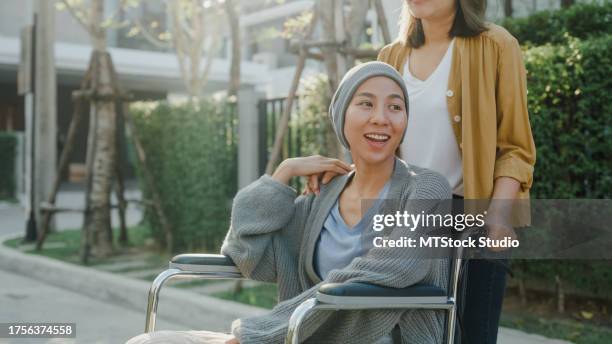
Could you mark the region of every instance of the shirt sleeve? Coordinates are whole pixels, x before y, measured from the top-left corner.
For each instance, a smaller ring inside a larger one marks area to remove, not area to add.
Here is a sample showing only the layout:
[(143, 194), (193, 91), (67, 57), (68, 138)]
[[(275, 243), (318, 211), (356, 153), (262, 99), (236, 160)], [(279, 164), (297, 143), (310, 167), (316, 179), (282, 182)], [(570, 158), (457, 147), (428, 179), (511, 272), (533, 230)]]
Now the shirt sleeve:
[(309, 196), (297, 196), (297, 192), (292, 188), (275, 180), (265, 173), (258, 179), (239, 191), (236, 195), (233, 202), (230, 227), (219, 252), (230, 257), (244, 276), (251, 279), (267, 282), (276, 282), (277, 275), (276, 262), (276, 248), (281, 249), (286, 246), (282, 243), (274, 242), (281, 240), (279, 234), (284, 230), (298, 226), (295, 221), (305, 216), (295, 216), (296, 212), (303, 213)]
[(517, 40), (511, 37), (505, 41), (500, 48), (498, 58), (496, 99), (497, 97), (497, 152), (494, 170), (494, 179), (504, 176), (513, 178), (520, 182), (522, 191), (530, 189), (532, 185), (533, 172), (536, 156), (536, 152), (529, 120), (527, 105), (526, 71), (521, 50)]

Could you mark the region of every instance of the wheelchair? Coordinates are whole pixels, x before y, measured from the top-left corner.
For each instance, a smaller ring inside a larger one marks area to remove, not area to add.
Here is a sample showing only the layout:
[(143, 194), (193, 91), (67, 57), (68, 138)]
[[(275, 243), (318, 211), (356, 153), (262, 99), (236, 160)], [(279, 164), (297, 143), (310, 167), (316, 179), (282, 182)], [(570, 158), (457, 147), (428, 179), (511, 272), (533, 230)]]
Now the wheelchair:
[[(285, 340), (285, 344), (299, 344), (300, 340), (298, 336), (300, 327), (303, 321), (310, 312), (321, 311), (391, 309), (418, 309), (445, 310), (447, 314), (445, 327), (444, 344), (454, 344), (457, 318), (457, 290), (462, 269), (461, 249), (456, 249), (451, 259), (448, 286), (446, 290), (437, 286), (424, 284), (418, 284), (403, 288), (393, 288), (363, 283), (330, 283), (321, 285), (315, 296), (305, 301), (296, 308), (289, 319), (288, 330)], [(171, 259), (168, 269), (160, 273), (153, 281), (148, 294), (148, 300), (146, 316), (145, 333), (153, 332), (155, 328), (158, 302), (161, 289), (164, 283), (172, 279), (241, 279), (245, 278), (234, 264), (230, 257), (218, 254), (180, 254)]]

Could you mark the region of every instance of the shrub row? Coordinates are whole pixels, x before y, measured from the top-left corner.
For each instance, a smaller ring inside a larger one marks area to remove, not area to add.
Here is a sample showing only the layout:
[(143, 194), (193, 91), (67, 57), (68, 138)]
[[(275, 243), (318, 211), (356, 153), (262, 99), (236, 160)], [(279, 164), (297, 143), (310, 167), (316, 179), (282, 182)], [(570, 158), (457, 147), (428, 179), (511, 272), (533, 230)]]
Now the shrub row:
[(559, 44), (565, 42), (564, 34), (567, 33), (575, 38), (585, 39), (602, 35), (612, 33), (612, 2), (607, 0), (603, 4), (591, 3), (582, 3), (576, 4), (566, 9), (556, 10), (541, 11), (527, 17), (521, 18), (507, 18), (501, 22), (501, 25), (508, 29), (519, 41), (522, 44), (535, 45), (543, 45), (547, 43)]
[[(609, 77), (612, 73), (612, 34), (583, 40), (566, 36), (560, 44), (535, 47), (525, 50), (525, 61), (528, 72), (528, 104), (537, 154), (532, 193), (532, 198), (593, 198), (604, 199), (612, 197), (612, 131), (612, 81)], [(607, 261), (579, 260), (529, 261), (513, 261), (513, 266), (518, 275), (524, 278), (546, 279), (553, 285), (558, 281), (563, 282), (565, 288), (582, 291), (586, 294), (610, 298), (609, 287), (612, 283), (612, 263)]]
[(15, 162), (16, 156), (15, 156), (17, 141), (17, 137), (9, 132), (0, 132), (0, 199), (10, 199), (14, 198), (16, 185), (14, 167), (15, 169)]
[[(237, 130), (235, 105), (222, 102), (205, 100), (198, 103), (170, 104), (166, 102), (134, 104), (130, 109), (135, 119), (138, 137), (140, 137), (147, 155), (147, 165), (154, 177), (156, 186), (161, 196), (164, 209), (173, 228), (175, 252), (202, 250), (217, 252), (228, 229), (231, 210), (231, 201), (237, 190)], [(157, 216), (148, 208), (145, 214), (146, 221), (150, 223), (154, 235), (160, 243), (164, 244), (164, 235)], [(144, 197), (150, 199), (148, 187), (140, 177)], [(138, 166), (137, 171), (142, 177), (142, 166)]]

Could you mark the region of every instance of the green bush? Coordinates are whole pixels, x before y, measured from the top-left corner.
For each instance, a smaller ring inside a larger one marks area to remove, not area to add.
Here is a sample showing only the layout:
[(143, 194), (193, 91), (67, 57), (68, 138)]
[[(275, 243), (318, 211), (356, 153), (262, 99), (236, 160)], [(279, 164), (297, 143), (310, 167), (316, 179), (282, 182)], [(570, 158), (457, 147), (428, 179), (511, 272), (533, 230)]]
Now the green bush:
[(299, 127), (300, 134), (298, 138), (301, 149), (301, 156), (307, 156), (317, 154), (326, 156), (334, 154), (337, 143), (337, 139), (331, 127), (328, 115), (328, 110), (331, 100), (327, 77), (325, 74), (320, 74), (311, 77), (303, 81), (303, 88), (300, 106), (300, 110), (298, 116), (294, 116), (290, 125), (294, 127)]
[(14, 198), (16, 185), (14, 168), (15, 166), (15, 157), (17, 141), (16, 136), (10, 133), (4, 132), (0, 132), (0, 199), (10, 199)]
[[(131, 108), (138, 132), (147, 155), (147, 164), (154, 177), (156, 186), (161, 195), (163, 207), (173, 228), (175, 252), (201, 250), (217, 252), (228, 229), (231, 209), (231, 201), (237, 190), (237, 130), (235, 105), (209, 100), (204, 100), (199, 103), (171, 104), (164, 102), (134, 104)], [(155, 214), (148, 208), (144, 217), (151, 225), (153, 235), (160, 243), (164, 244), (164, 233)], [(140, 178), (145, 197), (150, 199), (146, 183)], [(138, 166), (139, 173), (142, 177), (142, 166)]]
[(528, 72), (528, 104), (537, 154), (532, 192), (533, 198), (612, 198), (611, 154), (612, 138), (610, 127), (612, 120), (612, 81), (609, 77), (612, 73), (612, 35), (606, 35), (599, 38), (582, 41), (577, 39), (567, 38), (566, 43), (558, 46), (550, 45), (528, 49), (525, 54), (525, 61)]
[[(612, 35), (605, 35), (583, 41), (566, 36), (560, 45), (547, 45), (528, 49), (525, 53), (525, 61), (528, 72), (528, 104), (537, 154), (532, 193), (532, 197), (541, 199), (608, 198), (612, 196), (611, 154), (612, 140), (610, 129), (612, 121), (612, 83), (609, 77), (612, 72)], [(525, 278), (547, 279), (553, 287), (556, 277), (560, 278), (566, 288), (583, 291), (587, 294), (609, 297), (609, 287), (612, 283), (612, 264), (608, 261), (578, 260), (534, 260), (528, 261), (513, 261), (513, 266), (518, 275)]]
[(550, 11), (541, 11), (527, 17), (521, 18), (507, 18), (500, 23), (518, 39), (521, 44), (540, 45), (548, 43), (556, 44), (565, 42), (564, 35), (566, 32), (572, 36), (577, 38), (584, 39), (601, 35), (612, 33), (612, 2), (608, 1), (602, 4), (593, 3), (589, 4), (582, 3), (574, 5), (566, 9)]

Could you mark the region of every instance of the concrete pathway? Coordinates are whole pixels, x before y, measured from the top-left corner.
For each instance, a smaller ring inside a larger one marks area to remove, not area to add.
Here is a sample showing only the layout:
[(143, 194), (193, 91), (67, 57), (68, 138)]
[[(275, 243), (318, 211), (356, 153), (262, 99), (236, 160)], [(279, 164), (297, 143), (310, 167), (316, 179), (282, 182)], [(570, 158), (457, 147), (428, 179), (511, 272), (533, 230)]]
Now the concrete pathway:
[[(20, 275), (0, 270), (0, 280), (2, 284), (0, 288), (0, 323), (19, 322), (39, 322), (76, 323), (77, 338), (73, 339), (0, 339), (0, 343), (86, 343), (90, 344), (99, 343), (123, 343), (128, 339), (144, 331), (144, 314), (121, 306), (104, 302), (64, 289), (57, 287)], [(158, 321), (158, 329), (188, 330), (187, 326), (167, 321), (161, 316)]]

